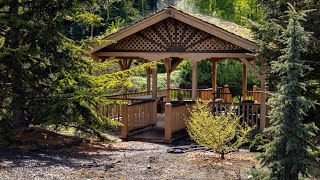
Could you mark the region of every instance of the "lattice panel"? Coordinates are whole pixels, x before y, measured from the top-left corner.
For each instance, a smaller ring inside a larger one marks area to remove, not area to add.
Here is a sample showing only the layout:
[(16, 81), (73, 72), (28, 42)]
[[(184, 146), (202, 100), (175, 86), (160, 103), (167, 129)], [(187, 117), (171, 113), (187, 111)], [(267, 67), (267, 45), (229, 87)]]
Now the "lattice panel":
[(243, 49), (235, 45), (225, 41), (219, 38), (213, 36), (208, 39), (204, 40), (206, 41), (201, 42), (194, 46), (189, 47), (187, 50), (188, 51), (207, 51), (211, 50), (215, 51), (224, 50), (230, 50), (228, 51), (235, 50), (241, 50)]
[(245, 51), (245, 50), (235, 45), (221, 39), (196, 28), (177, 20), (169, 18), (143, 30), (122, 40), (117, 43), (103, 49), (103, 51), (135, 51), (158, 52), (182, 52), (180, 51), (189, 52), (209, 52), (226, 51), (230, 52), (235, 51)]

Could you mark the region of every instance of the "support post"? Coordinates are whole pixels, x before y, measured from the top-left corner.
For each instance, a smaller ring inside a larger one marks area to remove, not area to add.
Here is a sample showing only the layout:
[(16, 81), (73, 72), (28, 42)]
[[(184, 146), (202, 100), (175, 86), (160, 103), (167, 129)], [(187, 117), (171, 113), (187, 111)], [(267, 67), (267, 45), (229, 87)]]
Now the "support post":
[(213, 93), (216, 93), (217, 89), (217, 63), (218, 62), (214, 61), (212, 63), (212, 89)]
[(230, 93), (229, 86), (228, 85), (224, 85), (223, 90), (223, 102), (232, 102), (232, 100), (229, 100), (233, 98), (230, 98)]
[(242, 94), (243, 100), (246, 100), (247, 98), (247, 68), (245, 64), (243, 64), (243, 68), (242, 83)]
[(192, 100), (195, 101), (196, 101), (198, 92), (197, 90), (198, 86), (198, 65), (196, 61), (192, 62)]
[(257, 86), (255, 85), (254, 84), (252, 92), (253, 96), (252, 94), (253, 97), (253, 101), (254, 99), (255, 103), (258, 102), (256, 103), (260, 103), (260, 92), (258, 90)]
[(170, 103), (166, 103), (165, 106), (165, 135), (164, 140), (169, 141), (172, 139), (172, 104)]
[(147, 84), (147, 93), (150, 94), (151, 90), (151, 76), (150, 78), (151, 73), (150, 70), (151, 72), (150, 68), (147, 68), (146, 70)]
[(170, 95), (170, 91), (171, 87), (170, 88), (171, 76), (171, 59), (166, 59), (165, 62), (166, 71), (167, 75), (167, 89), (166, 96), (167, 96), (166, 98), (169, 103), (171, 99)]
[(154, 110), (153, 117), (153, 121), (156, 121), (157, 117), (157, 68), (156, 68), (152, 70), (152, 98), (154, 99), (154, 103), (153, 110)]
[(121, 136), (123, 139), (127, 138), (129, 130), (128, 132), (128, 105), (126, 104), (122, 104), (124, 105), (120, 105), (122, 106), (121, 109), (122, 113), (121, 111), (122, 123), (123, 125), (121, 129)]

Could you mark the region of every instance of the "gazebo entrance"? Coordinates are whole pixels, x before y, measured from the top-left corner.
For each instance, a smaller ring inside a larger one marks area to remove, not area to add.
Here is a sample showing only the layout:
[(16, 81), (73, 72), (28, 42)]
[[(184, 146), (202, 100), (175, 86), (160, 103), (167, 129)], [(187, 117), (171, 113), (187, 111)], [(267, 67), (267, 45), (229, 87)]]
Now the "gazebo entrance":
[[(153, 127), (151, 134), (161, 134), (160, 140), (170, 141), (175, 134), (185, 129), (185, 120), (189, 115), (188, 109), (197, 98), (210, 102), (213, 114), (219, 114), (227, 109), (232, 108), (235, 114), (242, 115), (242, 120), (253, 126), (257, 124), (257, 128), (261, 131), (266, 127), (266, 93), (265, 72), (260, 72), (252, 65), (253, 57), (249, 53), (256, 51), (257, 47), (250, 35), (250, 31), (235, 24), (210, 17), (193, 14), (179, 10), (173, 7), (169, 7), (133, 25), (119, 31), (105, 38), (118, 42), (100, 45), (91, 50), (92, 57), (98, 62), (114, 59), (119, 59), (119, 66), (121, 70), (125, 70), (129, 68), (133, 61), (137, 59), (147, 62), (152, 61), (160, 61), (164, 63), (167, 75), (167, 88), (159, 90), (157, 87), (157, 69), (146, 69), (147, 79), (147, 88), (146, 92), (117, 94), (106, 98), (129, 100), (131, 103), (126, 105), (109, 107), (101, 107), (100, 112), (111, 118), (117, 119), (123, 123), (121, 134), (121, 138), (127, 138), (136, 132), (147, 127)], [(222, 87), (217, 87), (217, 63), (225, 59), (232, 59), (237, 60), (243, 63), (242, 89), (242, 100), (248, 100), (249, 97), (252, 101), (243, 101), (239, 103), (233, 103), (233, 97), (228, 86)], [(171, 74), (184, 59), (192, 62), (192, 89), (171, 89), (170, 84)], [(212, 88), (204, 90), (198, 88), (198, 62), (205, 60), (212, 62)], [(252, 92), (247, 92), (247, 68), (261, 81), (261, 90), (256, 89)], [(172, 58), (177, 60), (174, 64)]]

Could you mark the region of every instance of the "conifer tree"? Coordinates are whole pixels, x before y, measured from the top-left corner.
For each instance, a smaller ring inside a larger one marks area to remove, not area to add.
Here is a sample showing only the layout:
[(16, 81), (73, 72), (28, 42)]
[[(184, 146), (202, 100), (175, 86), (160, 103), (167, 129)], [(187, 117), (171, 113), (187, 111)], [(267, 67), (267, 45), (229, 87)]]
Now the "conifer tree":
[[(148, 65), (145, 65), (122, 72), (110, 73), (116, 62), (101, 63), (98, 68), (84, 49), (93, 43), (90, 39), (77, 42), (66, 37), (66, 31), (65, 23), (74, 22), (82, 22), (88, 24), (99, 24), (102, 19), (98, 16), (86, 11), (87, 7), (95, 4), (97, 0), (4, 0), (0, 0), (0, 97), (0, 124), (7, 124), (0, 127), (0, 138), (8, 130), (2, 130), (3, 126), (8, 128), (10, 124), (17, 128), (24, 127), (30, 124), (38, 125), (43, 123), (75, 127), (80, 130), (93, 133), (103, 139), (101, 131), (113, 125), (120, 125), (120, 123), (111, 120), (95, 112), (95, 105), (111, 103), (101, 97), (120, 89), (122, 84), (128, 84), (128, 78)], [(92, 76), (95, 67), (109, 73), (98, 77)]]
[(268, 130), (274, 135), (274, 140), (266, 145), (266, 152), (263, 153), (262, 158), (262, 163), (270, 167), (272, 171), (270, 175), (272, 179), (283, 179), (294, 180), (298, 179), (299, 174), (306, 175), (312, 166), (312, 162), (316, 159), (310, 152), (310, 149), (315, 147), (309, 142), (311, 136), (313, 136), (316, 129), (314, 125), (305, 125), (302, 123), (303, 117), (309, 108), (313, 106), (313, 103), (301, 95), (304, 90), (305, 85), (299, 81), (303, 76), (305, 71), (311, 69), (305, 65), (301, 59), (301, 54), (305, 49), (309, 36), (300, 23), (306, 15), (302, 12), (298, 12), (290, 4), (288, 13), (289, 19), (287, 28), (283, 33), (282, 37), (283, 43), (287, 46), (281, 52), (283, 53), (277, 61), (273, 61), (271, 66), (273, 73), (278, 74), (281, 80), (278, 86), (278, 90), (269, 101), (271, 108), (270, 116), (272, 125)]

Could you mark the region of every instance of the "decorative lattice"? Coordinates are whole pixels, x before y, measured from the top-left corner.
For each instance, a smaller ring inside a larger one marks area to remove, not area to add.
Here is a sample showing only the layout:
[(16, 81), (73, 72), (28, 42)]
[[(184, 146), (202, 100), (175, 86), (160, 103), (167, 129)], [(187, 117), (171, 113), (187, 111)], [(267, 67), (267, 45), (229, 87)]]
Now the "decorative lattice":
[(103, 51), (136, 51), (159, 52), (201, 52), (236, 51), (246, 51), (240, 47), (223, 40), (218, 37), (214, 36), (180, 21), (176, 20), (172, 18), (169, 18), (156, 24), (143, 30), (120, 41), (103, 49)]

